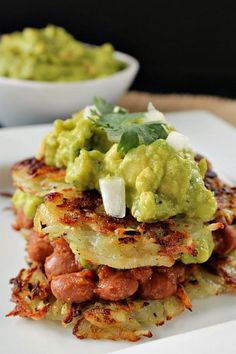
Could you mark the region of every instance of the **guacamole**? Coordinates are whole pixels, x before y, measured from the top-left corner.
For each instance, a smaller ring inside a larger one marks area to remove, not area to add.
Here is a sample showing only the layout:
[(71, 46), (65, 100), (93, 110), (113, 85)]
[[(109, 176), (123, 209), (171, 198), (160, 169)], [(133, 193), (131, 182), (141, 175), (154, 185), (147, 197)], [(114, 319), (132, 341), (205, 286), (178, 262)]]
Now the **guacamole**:
[(43, 198), (25, 193), (19, 189), (17, 189), (14, 194), (12, 198), (12, 202), (15, 207), (19, 210), (23, 210), (23, 211), (25, 215), (28, 219), (33, 219), (35, 215), (37, 209), (39, 205), (43, 202)]
[(99, 78), (108, 76), (124, 68), (125, 64), (114, 57), (114, 50), (111, 44), (106, 44), (96, 47), (90, 47), (78, 41), (70, 34), (60, 27), (50, 25), (42, 29), (26, 28), (21, 32), (17, 32), (3, 35), (0, 41), (0, 76), (27, 80), (48, 81), (58, 81), (62, 82), (86, 80)]
[[(205, 188), (203, 179), (204, 167), (202, 161), (200, 165), (194, 161), (193, 152), (186, 150), (178, 151), (168, 144), (168, 141), (162, 138), (154, 139), (152, 143), (146, 144), (140, 139), (138, 146), (130, 149), (125, 153), (119, 150), (119, 145), (109, 140), (109, 136), (104, 128), (94, 123), (98, 117), (91, 119), (86, 118), (84, 112), (80, 112), (66, 121), (56, 120), (53, 131), (48, 134), (43, 143), (41, 150), (41, 156), (47, 164), (52, 165), (66, 169), (66, 182), (74, 185), (80, 191), (95, 189), (99, 190), (99, 179), (117, 176), (124, 178), (126, 193), (126, 204), (135, 218), (140, 222), (154, 222), (163, 220), (177, 215), (181, 215), (206, 221), (210, 220), (214, 215), (216, 208), (216, 201), (212, 192)], [(136, 119), (135, 125), (129, 122), (128, 128), (129, 134), (133, 128), (142, 133), (145, 139), (143, 126), (139, 126)], [(114, 120), (119, 118), (122, 113), (113, 114), (109, 117)], [(166, 131), (171, 132), (170, 127)]]

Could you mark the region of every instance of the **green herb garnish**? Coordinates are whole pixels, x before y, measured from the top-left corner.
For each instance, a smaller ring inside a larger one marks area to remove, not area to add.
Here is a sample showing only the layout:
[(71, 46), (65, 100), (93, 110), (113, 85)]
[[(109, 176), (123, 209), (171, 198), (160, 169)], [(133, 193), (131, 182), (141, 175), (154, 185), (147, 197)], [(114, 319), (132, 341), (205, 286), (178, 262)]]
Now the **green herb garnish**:
[(119, 142), (117, 150), (126, 153), (131, 149), (137, 147), (141, 143), (148, 145), (158, 139), (166, 139), (168, 135), (166, 124), (162, 122), (143, 122), (146, 113), (129, 113), (125, 110), (121, 108), (117, 108), (113, 105), (98, 97), (94, 97), (94, 104), (96, 108), (91, 112), (99, 118), (97, 119), (91, 119), (96, 125), (105, 129), (110, 140), (115, 142)]

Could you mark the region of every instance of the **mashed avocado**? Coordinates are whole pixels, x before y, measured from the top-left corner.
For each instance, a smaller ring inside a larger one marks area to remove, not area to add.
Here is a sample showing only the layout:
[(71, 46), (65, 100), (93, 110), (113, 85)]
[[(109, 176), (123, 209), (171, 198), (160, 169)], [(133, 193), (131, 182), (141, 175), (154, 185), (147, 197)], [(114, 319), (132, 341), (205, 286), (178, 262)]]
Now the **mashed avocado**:
[(92, 150), (90, 149), (98, 150), (105, 153), (112, 145), (108, 140), (105, 131), (96, 127), (89, 119), (85, 119), (82, 112), (73, 115), (73, 117), (64, 121), (60, 120), (56, 120), (54, 123), (54, 129), (44, 140), (42, 146), (42, 154), (46, 164), (56, 166), (60, 168), (65, 168), (69, 165), (73, 164), (82, 149), (87, 150)]
[(177, 152), (167, 144), (165, 140), (160, 139), (147, 146), (143, 145), (131, 150), (125, 155), (117, 151), (117, 144), (115, 144), (104, 154), (97, 150), (88, 151), (84, 149), (81, 150), (79, 156), (67, 167), (66, 182), (74, 184), (80, 190), (94, 189), (99, 189), (98, 183), (99, 178), (116, 176), (123, 177), (126, 185), (126, 199), (127, 205), (131, 210), (132, 215), (140, 222), (152, 222), (165, 219), (180, 214), (184, 214), (189, 217), (194, 218), (199, 218), (205, 221), (211, 219), (215, 211), (216, 203), (212, 193), (205, 188), (197, 163), (192, 158), (190, 154), (181, 152)]
[(43, 198), (28, 194), (24, 192), (19, 189), (17, 189), (14, 194), (12, 198), (12, 202), (16, 209), (20, 209), (23, 210), (24, 213), (28, 219), (33, 219), (35, 214), (38, 207), (43, 201)]
[(210, 228), (206, 225), (201, 224), (201, 222), (192, 219), (186, 220), (188, 219), (179, 219), (179, 224), (177, 220), (176, 227), (175, 225), (176, 230), (181, 231), (185, 230), (190, 233), (193, 239), (194, 244), (197, 250), (197, 255), (192, 256), (187, 253), (183, 253), (180, 259), (184, 264), (203, 263), (207, 261), (210, 257), (213, 251), (214, 247), (214, 243), (212, 235)]
[[(124, 178), (126, 191), (126, 203), (133, 216), (140, 222), (151, 222), (160, 221), (180, 214), (192, 218), (208, 221), (213, 217), (216, 209), (216, 201), (212, 193), (205, 188), (203, 179), (204, 167), (201, 162), (200, 167), (194, 160), (193, 155), (190, 151), (184, 150), (178, 151), (168, 144), (167, 140), (159, 138), (148, 144), (144, 144), (141, 139), (138, 146), (130, 149), (126, 154), (119, 150), (119, 145), (108, 140), (105, 129), (95, 124), (91, 120), (84, 117), (83, 111), (67, 121), (56, 121), (54, 129), (44, 140), (41, 151), (41, 155), (49, 165), (66, 168), (66, 182), (75, 185), (79, 191), (94, 189), (99, 190), (99, 178), (118, 176)], [(111, 121), (109, 128), (111, 131), (111, 125), (114, 120), (120, 118), (121, 113), (112, 113), (110, 117)], [(129, 122), (128, 129), (140, 130), (141, 125), (139, 126), (136, 119), (135, 126)], [(145, 139), (145, 132), (142, 126), (142, 133)], [(122, 123), (125, 118), (122, 116)]]
[(105, 44), (99, 47), (90, 47), (78, 41), (71, 35), (62, 28), (50, 25), (42, 29), (26, 28), (21, 32), (3, 35), (0, 41), (0, 76), (29, 80), (46, 81), (77, 81), (104, 77), (112, 74), (124, 68), (126, 64), (114, 58), (114, 48), (109, 44)]

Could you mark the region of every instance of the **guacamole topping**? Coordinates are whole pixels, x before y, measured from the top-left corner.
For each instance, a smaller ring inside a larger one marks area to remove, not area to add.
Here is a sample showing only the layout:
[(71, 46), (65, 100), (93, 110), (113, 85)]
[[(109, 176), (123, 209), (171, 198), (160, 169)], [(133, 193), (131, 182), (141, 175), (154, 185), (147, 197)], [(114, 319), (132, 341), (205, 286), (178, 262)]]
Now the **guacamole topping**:
[(95, 189), (99, 190), (99, 178), (123, 177), (125, 183), (126, 195), (126, 205), (130, 210), (132, 215), (140, 222), (155, 222), (179, 215), (204, 221), (208, 221), (213, 217), (216, 210), (216, 201), (212, 192), (205, 188), (203, 179), (205, 164), (195, 162), (193, 153), (185, 148), (181, 150), (175, 148), (168, 143), (168, 136), (173, 129), (161, 121), (146, 122), (146, 113), (129, 114), (125, 111), (116, 107), (106, 106), (98, 104), (91, 108), (91, 117), (86, 116), (84, 110), (66, 121), (56, 120), (53, 131), (49, 133), (43, 142), (39, 158), (43, 158), (47, 164), (52, 165), (66, 169), (66, 182), (74, 185), (80, 191)]
[(17, 189), (14, 194), (12, 198), (12, 202), (15, 207), (19, 210), (23, 210), (23, 211), (25, 215), (28, 219), (33, 219), (35, 215), (37, 209), (39, 205), (43, 202), (43, 198), (25, 193), (19, 189)]
[(62, 28), (51, 25), (41, 29), (29, 28), (25, 28), (22, 32), (18, 32), (3, 35), (0, 40), (0, 76), (27, 80), (48, 81), (59, 81), (63, 82), (70, 81), (78, 81), (99, 78), (108, 76), (124, 68), (125, 64), (114, 57), (114, 50), (111, 44), (106, 44), (96, 47), (90, 47), (78, 41), (70, 34)]
[(210, 230), (209, 226), (205, 225), (198, 220), (188, 219), (179, 219), (179, 224), (177, 220), (175, 228), (179, 231), (183, 231), (185, 230), (191, 234), (195, 246), (197, 251), (197, 254), (193, 256), (188, 253), (183, 253), (180, 259), (184, 264), (203, 263), (207, 261), (211, 255), (213, 251), (214, 247), (214, 243), (212, 235), (212, 231)]

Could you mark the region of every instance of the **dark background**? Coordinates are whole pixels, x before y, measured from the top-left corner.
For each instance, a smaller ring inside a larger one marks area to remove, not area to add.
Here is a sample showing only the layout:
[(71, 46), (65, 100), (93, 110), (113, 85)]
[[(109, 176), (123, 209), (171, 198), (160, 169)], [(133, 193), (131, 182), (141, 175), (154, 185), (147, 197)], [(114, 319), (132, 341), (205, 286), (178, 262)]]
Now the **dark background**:
[(58, 1), (43, 0), (37, 1), (5, 1), (1, 0), (0, 21), (0, 32), (4, 33), (22, 29), (27, 26), (41, 27), (51, 23), (65, 27), (80, 40), (91, 43), (98, 44), (105, 42), (112, 42), (116, 49), (126, 52), (134, 56), (140, 61), (141, 67), (139, 74), (132, 88), (134, 89), (165, 93), (170, 92), (201, 93), (214, 94), (236, 98), (236, 1), (199, 1), (195, 0), (117, 1), (113, 0), (107, 1), (74, 1), (70, 0)]

